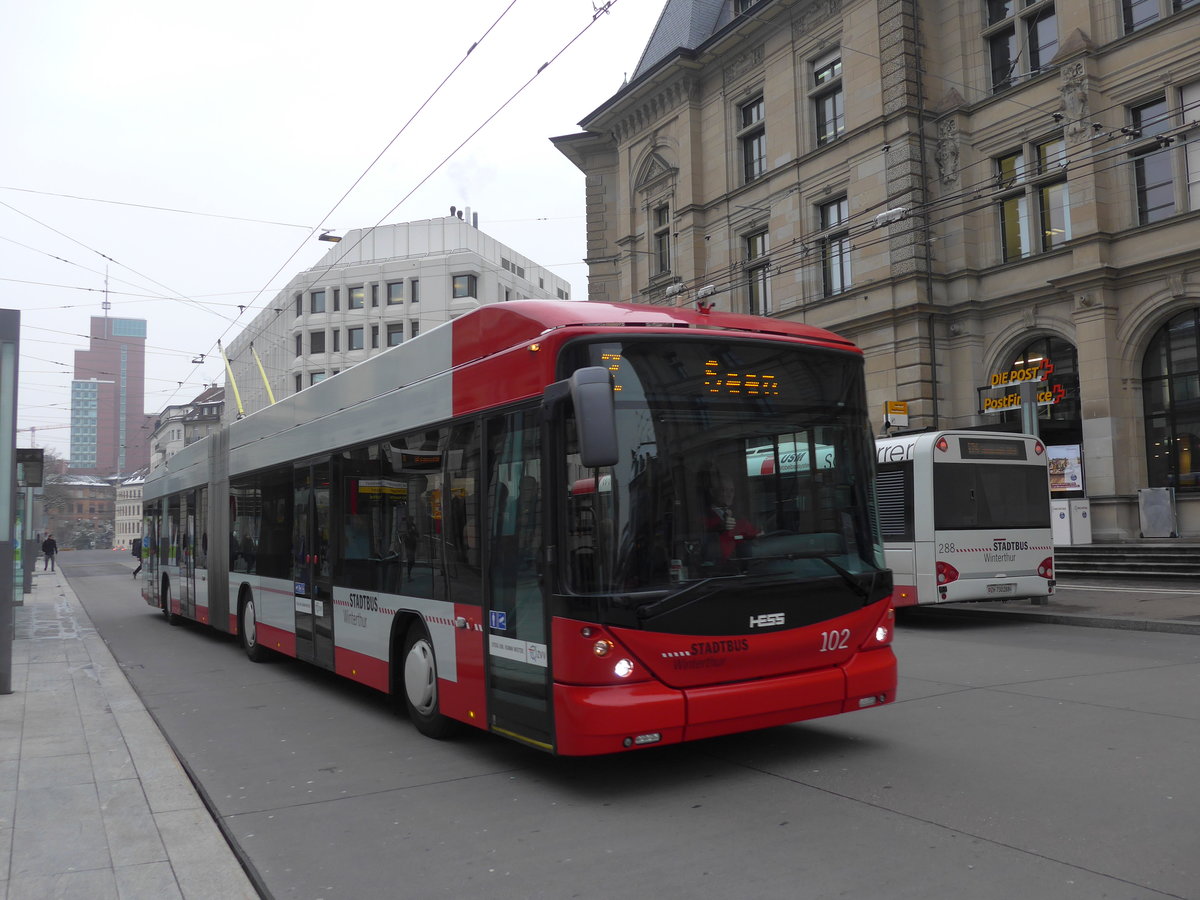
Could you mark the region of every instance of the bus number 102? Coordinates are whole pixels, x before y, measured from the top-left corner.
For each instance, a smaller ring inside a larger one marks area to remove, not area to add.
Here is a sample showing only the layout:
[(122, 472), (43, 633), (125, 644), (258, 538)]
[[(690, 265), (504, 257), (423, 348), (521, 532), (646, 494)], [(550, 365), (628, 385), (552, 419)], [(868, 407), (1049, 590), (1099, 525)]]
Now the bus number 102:
[(836, 631), (822, 632), (821, 637), (821, 652), (847, 649), (851, 633), (850, 629), (841, 629)]

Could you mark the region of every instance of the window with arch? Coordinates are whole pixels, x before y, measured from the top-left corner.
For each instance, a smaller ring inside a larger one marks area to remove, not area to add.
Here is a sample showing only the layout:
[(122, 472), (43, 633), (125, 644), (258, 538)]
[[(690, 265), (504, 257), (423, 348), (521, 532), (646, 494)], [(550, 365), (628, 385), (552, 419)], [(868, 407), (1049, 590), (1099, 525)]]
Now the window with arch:
[(1152, 487), (1170, 487), (1190, 491), (1200, 490), (1200, 336), (1200, 306), (1176, 315), (1163, 325), (1151, 339), (1142, 363), (1142, 381), (1147, 457), (1148, 485)]
[[(1047, 360), (1051, 369), (1042, 392), (1050, 395), (1052, 402), (1039, 407), (1039, 435), (1047, 446), (1082, 444), (1082, 431), (1080, 407), (1077, 350), (1070, 342), (1054, 336), (1044, 336), (1032, 340), (1012, 356), (1008, 363), (1009, 371), (1044, 365)], [(1002, 411), (999, 421), (1008, 427), (1020, 428), (1021, 416), (1019, 407)]]

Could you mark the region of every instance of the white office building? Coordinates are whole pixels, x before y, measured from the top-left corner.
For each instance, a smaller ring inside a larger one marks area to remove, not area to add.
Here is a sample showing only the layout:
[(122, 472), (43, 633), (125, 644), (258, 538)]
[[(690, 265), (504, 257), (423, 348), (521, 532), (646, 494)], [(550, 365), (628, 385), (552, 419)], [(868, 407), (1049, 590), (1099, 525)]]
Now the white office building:
[(523, 299), (570, 299), (569, 283), (479, 230), (469, 210), (445, 217), (348, 231), (315, 266), (298, 274), (225, 350), (236, 381), (236, 394), (227, 380), (224, 421), (231, 421), (334, 375), (360, 361), (486, 303)]

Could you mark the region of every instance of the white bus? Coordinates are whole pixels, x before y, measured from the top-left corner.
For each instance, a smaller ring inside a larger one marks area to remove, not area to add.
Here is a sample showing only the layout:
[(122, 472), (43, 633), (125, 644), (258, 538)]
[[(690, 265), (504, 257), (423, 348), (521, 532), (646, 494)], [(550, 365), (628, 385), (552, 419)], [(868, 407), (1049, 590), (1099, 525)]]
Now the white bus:
[(878, 508), (887, 564), (894, 571), (894, 606), (899, 607), (951, 602), (1046, 597), (1053, 593), (1054, 578), (1047, 454), (1043, 443), (1032, 435), (973, 431), (937, 431), (876, 439)]

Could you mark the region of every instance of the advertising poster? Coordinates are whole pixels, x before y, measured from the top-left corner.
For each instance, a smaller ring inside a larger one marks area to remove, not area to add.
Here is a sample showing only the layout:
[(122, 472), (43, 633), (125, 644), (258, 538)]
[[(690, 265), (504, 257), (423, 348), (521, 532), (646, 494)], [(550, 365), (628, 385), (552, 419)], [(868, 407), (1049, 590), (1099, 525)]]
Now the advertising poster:
[(1084, 487), (1081, 445), (1076, 445), (1048, 446), (1050, 488), (1052, 497), (1084, 496)]

